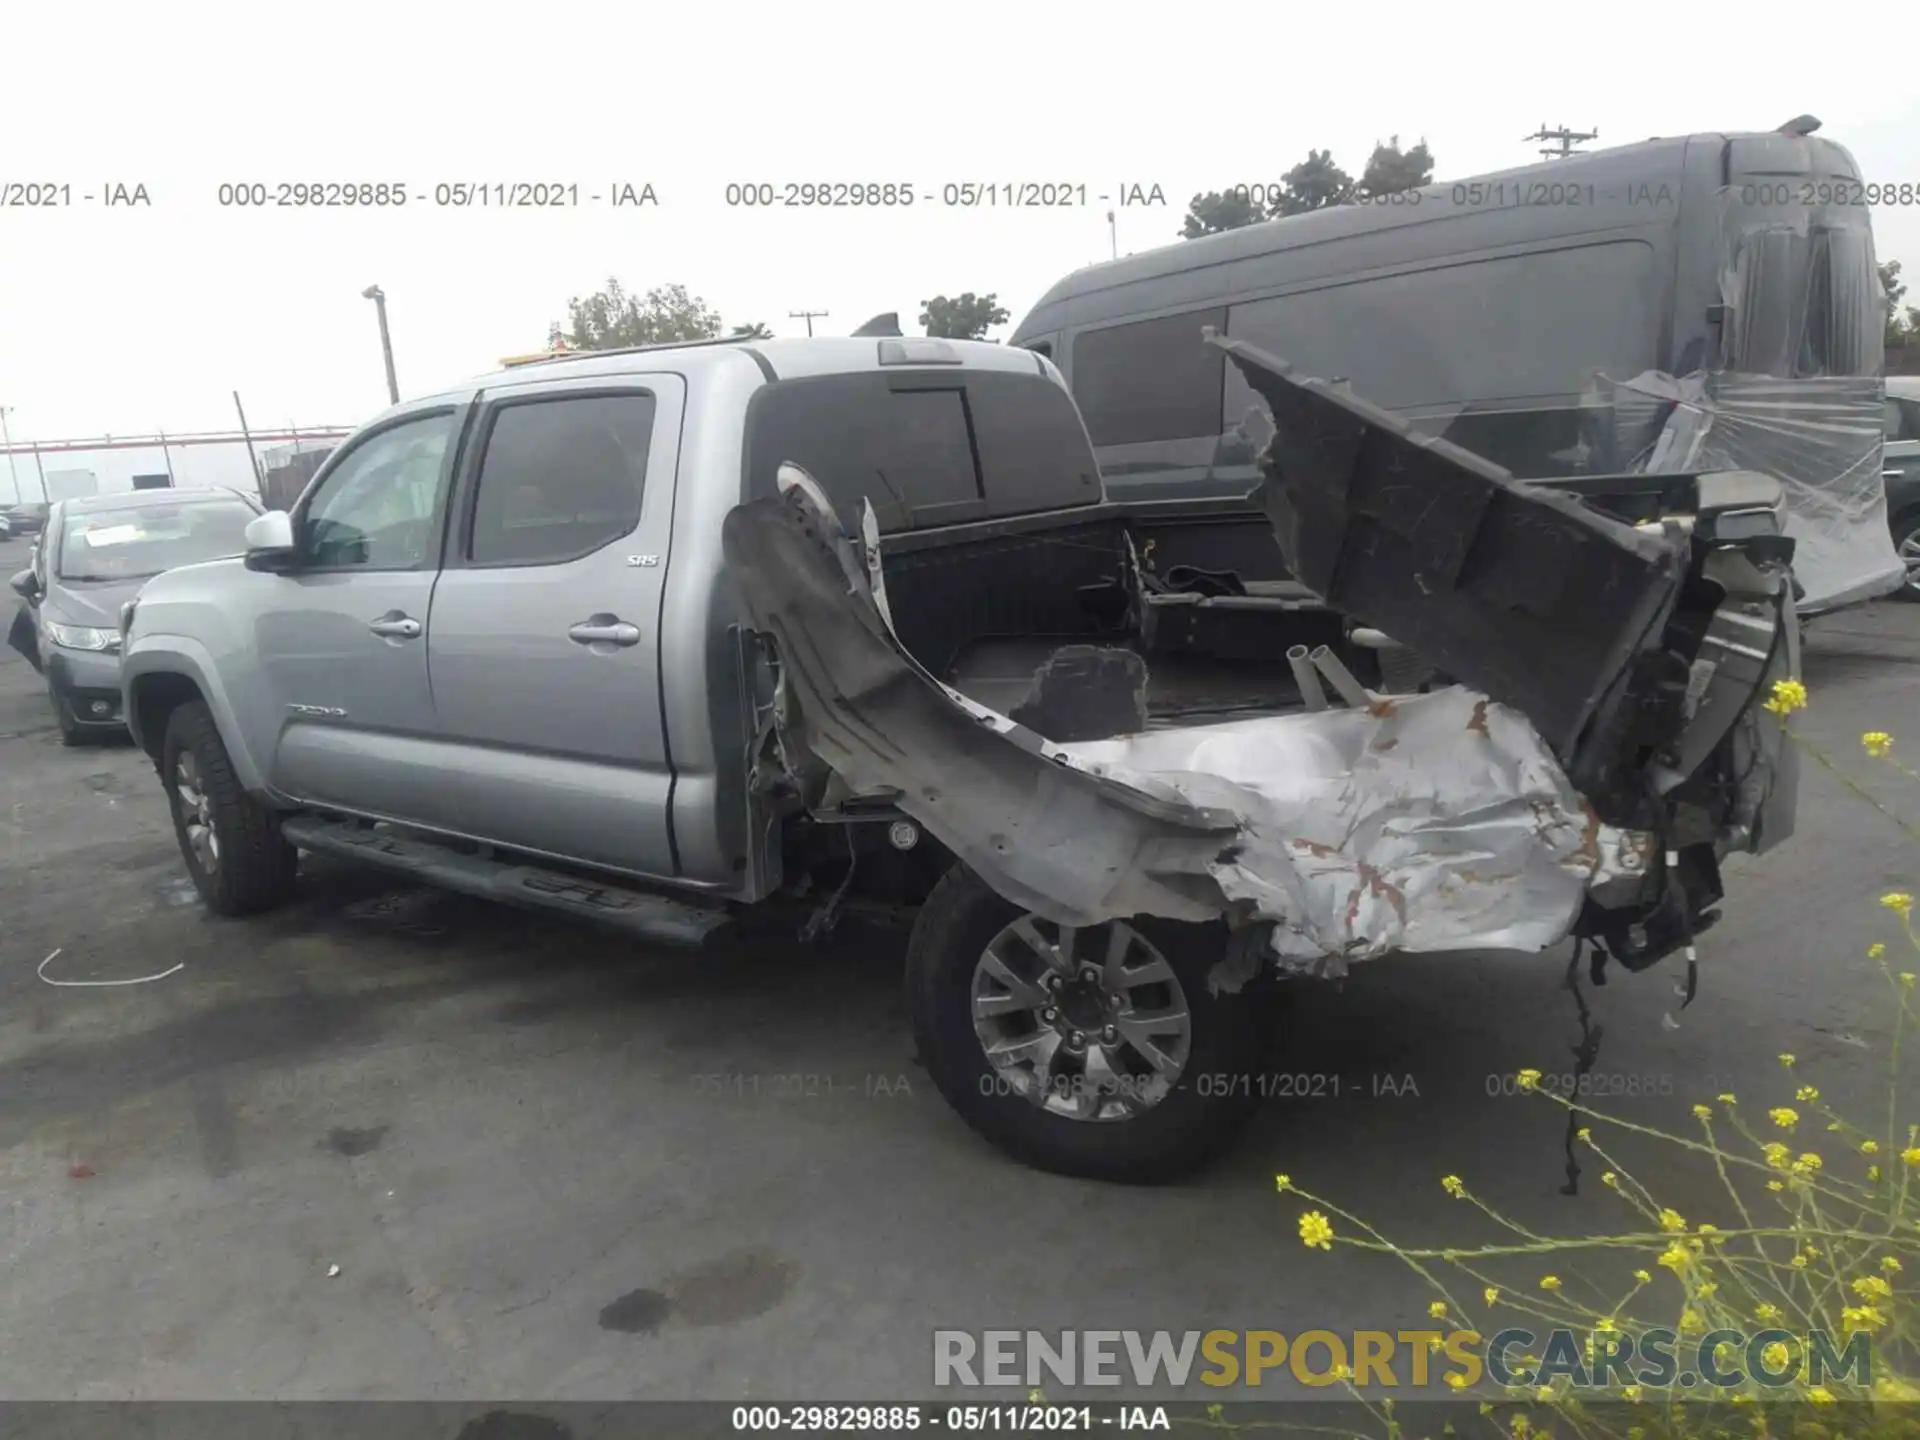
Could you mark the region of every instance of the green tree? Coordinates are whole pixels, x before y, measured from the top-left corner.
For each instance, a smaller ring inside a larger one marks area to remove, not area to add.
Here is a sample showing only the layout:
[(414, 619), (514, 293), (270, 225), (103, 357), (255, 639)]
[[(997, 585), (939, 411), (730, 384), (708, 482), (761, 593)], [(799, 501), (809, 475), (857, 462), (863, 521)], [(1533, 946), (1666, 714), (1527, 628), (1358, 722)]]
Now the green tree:
[(1265, 221), (1361, 200), (1372, 200), (1432, 184), (1434, 160), (1425, 140), (1404, 151), (1396, 134), (1383, 144), (1377, 142), (1358, 181), (1335, 162), (1329, 150), (1310, 150), (1306, 158), (1285, 173), (1267, 204), (1243, 188), (1222, 192), (1205, 192), (1193, 196), (1182, 224), (1181, 238), (1194, 239)]
[(1197, 194), (1191, 199), (1181, 232), (1182, 238), (1193, 239), (1234, 229), (1261, 222), (1269, 217), (1266, 210), (1253, 193), (1243, 188), (1231, 191)]
[(1352, 177), (1332, 160), (1330, 150), (1310, 150), (1307, 158), (1282, 176), (1283, 189), (1271, 211), (1274, 217), (1288, 216), (1347, 203), (1355, 197), (1355, 185)]
[(924, 301), (919, 320), (927, 335), (933, 337), (977, 340), (985, 338), (987, 330), (1010, 320), (1010, 313), (998, 304), (996, 294), (976, 295), (972, 292), (965, 292), (955, 297), (937, 296)]
[(1914, 333), (1912, 317), (1919, 313), (1909, 307), (1907, 319), (1903, 320), (1900, 303), (1908, 288), (1900, 278), (1902, 264), (1897, 259), (1878, 264), (1879, 278), (1884, 291), (1886, 310), (1886, 347), (1899, 348), (1908, 344)]
[(699, 297), (691, 296), (684, 285), (675, 284), (653, 289), (640, 298), (627, 293), (618, 280), (610, 278), (605, 289), (589, 296), (572, 298), (568, 303), (568, 320), (564, 337), (568, 345), (576, 349), (599, 350), (700, 340), (717, 337), (722, 331), (721, 317)]
[(773, 338), (773, 333), (764, 323), (756, 322), (749, 325), (740, 325), (732, 327), (729, 333), (730, 338), (765, 339)]
[(1425, 140), (1421, 141), (1409, 150), (1402, 151), (1396, 134), (1385, 144), (1376, 144), (1357, 186), (1357, 198), (1374, 199), (1418, 189), (1433, 182), (1433, 158)]

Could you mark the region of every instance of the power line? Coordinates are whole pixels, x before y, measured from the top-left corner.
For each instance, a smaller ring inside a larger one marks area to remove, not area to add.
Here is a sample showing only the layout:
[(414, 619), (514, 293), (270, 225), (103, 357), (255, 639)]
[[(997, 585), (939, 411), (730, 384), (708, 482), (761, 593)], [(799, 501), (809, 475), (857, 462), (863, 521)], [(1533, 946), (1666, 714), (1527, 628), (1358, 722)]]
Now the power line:
[(789, 318), (800, 318), (805, 320), (809, 339), (813, 336), (812, 322), (814, 318), (824, 318), (828, 317), (828, 312), (822, 311), (818, 312), (807, 310), (789, 312)]
[(1552, 159), (1564, 159), (1577, 152), (1576, 147), (1583, 142), (1599, 138), (1599, 131), (1581, 132), (1573, 131), (1561, 126), (1550, 129), (1543, 123), (1537, 132), (1523, 139), (1528, 142), (1552, 142), (1538, 152), (1543, 156)]

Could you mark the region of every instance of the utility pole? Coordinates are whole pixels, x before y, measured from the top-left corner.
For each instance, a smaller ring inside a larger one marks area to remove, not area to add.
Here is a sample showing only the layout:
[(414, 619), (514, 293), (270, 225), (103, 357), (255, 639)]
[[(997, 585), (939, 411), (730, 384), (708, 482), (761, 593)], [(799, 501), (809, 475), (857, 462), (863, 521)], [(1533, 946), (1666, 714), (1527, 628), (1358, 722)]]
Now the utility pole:
[(1564, 159), (1577, 152), (1576, 148), (1580, 143), (1598, 138), (1598, 129), (1588, 132), (1576, 132), (1561, 126), (1550, 129), (1542, 124), (1537, 132), (1524, 138), (1527, 143), (1552, 142), (1538, 152), (1543, 156), (1552, 159)]
[(258, 491), (263, 501), (266, 497), (266, 473), (260, 464), (246, 420), (240, 397), (236, 389), (232, 394), (239, 418), (242, 433), (248, 452), (251, 466), (254, 472)]
[(371, 285), (362, 292), (363, 297), (373, 300), (376, 307), (390, 403), (398, 404), (400, 399), (389, 332), (384, 292), (379, 285)]
[(8, 452), (8, 466), (16, 503), (23, 501), (23, 496), (20, 490), (15, 459), (12, 450), (10, 436), (6, 426), (6, 416), (11, 413), (12, 407), (0, 405), (0, 440), (3, 440)]
[(1115, 211), (1111, 209), (1106, 212), (1106, 217), (1110, 233), (1110, 252), (1111, 258), (1117, 260), (1117, 232)]
[(827, 318), (828, 312), (823, 311), (817, 312), (806, 310), (794, 312), (789, 312), (789, 318), (802, 318), (806, 322), (808, 338), (812, 338), (813, 334), (812, 322), (813, 318)]

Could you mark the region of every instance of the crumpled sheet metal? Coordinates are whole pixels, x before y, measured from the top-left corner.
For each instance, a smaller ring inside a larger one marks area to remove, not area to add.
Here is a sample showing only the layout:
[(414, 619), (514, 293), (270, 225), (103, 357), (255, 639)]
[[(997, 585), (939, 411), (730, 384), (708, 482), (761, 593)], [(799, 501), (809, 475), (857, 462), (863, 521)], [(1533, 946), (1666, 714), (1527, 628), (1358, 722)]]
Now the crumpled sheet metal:
[(1787, 493), (1787, 534), (1795, 540), (1794, 575), (1805, 592), (1798, 608), (1806, 614), (1888, 594), (1899, 588), (1905, 573), (1892, 544), (1881, 468), (1884, 432), (1882, 381), (1873, 376), (1779, 379), (1764, 375), (1698, 372), (1678, 377), (1650, 370), (1625, 381), (1600, 380), (1615, 419), (1615, 442), (1631, 472), (1686, 473), (1714, 470), (1752, 470), (1778, 478)]
[(900, 646), (832, 514), (796, 490), (735, 508), (722, 528), (726, 555), (756, 629), (773, 638), (781, 661), (781, 740), (793, 768), (802, 751), (828, 764), (857, 795), (885, 795), (955, 852), (1003, 897), (1057, 923), (1084, 926), (1145, 913), (1198, 922), (1227, 916), (1275, 922), (1274, 951), (1289, 966), (1325, 973), (1396, 950), (1543, 949), (1568, 934), (1589, 885), (1612, 877), (1625, 837), (1594, 820), (1527, 719), (1465, 687), (1390, 700), (1368, 709), (1282, 715), (1059, 746), (937, 681)]

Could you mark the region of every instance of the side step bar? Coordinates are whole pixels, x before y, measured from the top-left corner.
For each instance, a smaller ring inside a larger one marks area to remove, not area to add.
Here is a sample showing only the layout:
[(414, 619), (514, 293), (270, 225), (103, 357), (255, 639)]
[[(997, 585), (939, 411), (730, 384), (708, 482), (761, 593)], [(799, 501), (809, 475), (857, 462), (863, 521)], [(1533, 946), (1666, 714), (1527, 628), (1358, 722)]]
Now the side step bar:
[(372, 865), (412, 876), (424, 882), (480, 898), (559, 913), (613, 927), (653, 942), (695, 948), (733, 920), (730, 912), (719, 906), (686, 901), (602, 881), (585, 879), (521, 863), (468, 854), (430, 840), (352, 822), (298, 814), (283, 821), (283, 835), (296, 847)]

